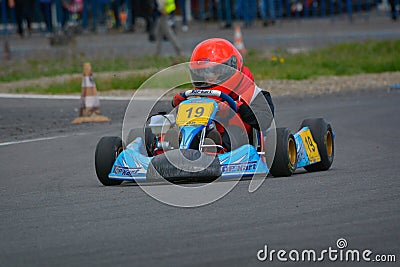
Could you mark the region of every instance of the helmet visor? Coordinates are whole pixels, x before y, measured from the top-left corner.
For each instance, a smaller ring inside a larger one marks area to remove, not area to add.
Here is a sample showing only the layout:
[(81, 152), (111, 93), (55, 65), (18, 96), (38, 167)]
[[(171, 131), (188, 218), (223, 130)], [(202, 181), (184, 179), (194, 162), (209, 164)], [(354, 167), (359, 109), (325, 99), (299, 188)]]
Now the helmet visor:
[[(204, 88), (210, 88), (214, 86), (218, 85), (226, 81), (236, 72), (235, 68), (231, 67), (224, 63), (224, 64), (212, 62), (193, 62), (190, 67), (190, 73), (192, 82), (195, 87)], [(202, 64), (205, 65), (203, 68)]]

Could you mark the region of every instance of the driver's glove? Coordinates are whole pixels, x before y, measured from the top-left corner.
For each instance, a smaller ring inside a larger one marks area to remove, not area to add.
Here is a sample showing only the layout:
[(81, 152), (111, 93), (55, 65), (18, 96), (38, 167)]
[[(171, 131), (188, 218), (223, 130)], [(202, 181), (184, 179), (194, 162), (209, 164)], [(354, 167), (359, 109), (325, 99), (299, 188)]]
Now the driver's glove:
[(176, 94), (173, 98), (172, 102), (172, 106), (175, 107), (179, 105), (180, 103), (186, 99), (183, 94), (184, 93), (180, 93)]

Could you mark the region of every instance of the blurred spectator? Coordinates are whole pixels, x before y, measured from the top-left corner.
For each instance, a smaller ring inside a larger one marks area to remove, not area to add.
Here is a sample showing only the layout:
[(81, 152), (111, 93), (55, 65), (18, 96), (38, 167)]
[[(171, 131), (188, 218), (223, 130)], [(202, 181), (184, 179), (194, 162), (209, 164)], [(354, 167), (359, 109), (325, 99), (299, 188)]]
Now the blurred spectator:
[(18, 35), (22, 38), (24, 37), (24, 30), (23, 25), (24, 19), (26, 22), (28, 35), (32, 34), (31, 33), (31, 24), (33, 16), (34, 8), (35, 4), (35, 0), (15, 0), (13, 1), (9, 1), (11, 5), (14, 5), (15, 10), (15, 14), (17, 26), (17, 31)]
[(146, 5), (148, 17), (148, 23), (146, 27), (146, 31), (148, 26), (148, 35), (149, 41), (153, 42), (156, 40), (155, 33), (155, 24), (158, 17), (158, 12), (156, 9), (156, 4), (155, 0), (146, 0)]
[(152, 0), (144, 0), (146, 1), (141, 1), (143, 17), (144, 17), (146, 24), (146, 33), (147, 31), (150, 35), (153, 31), (154, 25), (154, 18), (153, 14), (155, 7), (154, 1)]
[(245, 26), (246, 27), (250, 27), (252, 24), (256, 16), (256, 0), (238, 0), (234, 3), (236, 4), (235, 9), (235, 18), (238, 20), (243, 19)]
[(209, 0), (208, 3), (208, 8), (209, 18), (211, 19), (215, 19), (214, 13), (214, 9), (215, 9), (218, 21), (219, 22), (223, 21), (222, 20), (222, 11), (221, 0)]
[(225, 23), (224, 28), (228, 29), (232, 27), (232, 19), (231, 4), (231, 0), (220, 0), (221, 2), (221, 8), (224, 12), (223, 16), (225, 19)]
[(121, 0), (111, 0), (111, 7), (113, 14), (115, 22), (115, 27), (116, 29), (121, 30), (121, 26), (120, 15), (119, 9), (121, 5)]
[(107, 12), (109, 8), (111, 0), (100, 0), (99, 3), (99, 13), (100, 11), (99, 17), (99, 21), (100, 27), (106, 27), (107, 23)]
[(389, 2), (391, 10), (391, 17), (393, 21), (396, 21), (398, 17), (398, 11), (396, 9), (396, 4), (399, 4), (399, 1), (393, 0), (389, 0)]
[(39, 0), (41, 12), (42, 14), (42, 18), (45, 21), (47, 34), (51, 34), (53, 31), (52, 19), (51, 8), (51, 0)]
[(136, 19), (138, 16), (138, 9), (140, 4), (140, 0), (127, 0), (130, 1), (129, 4), (129, 5), (131, 17), (130, 22), (128, 26), (127, 31), (132, 32), (136, 31), (135, 30)]
[(117, 29), (121, 29), (121, 24), (119, 14), (119, 9), (121, 2), (120, 0), (100, 0), (100, 23), (105, 26), (109, 29), (113, 28), (113, 27)]
[(132, 33), (135, 29), (136, 19), (141, 16), (144, 18), (146, 25), (146, 32), (150, 34), (150, 36), (154, 26), (154, 19), (153, 15), (154, 9), (154, 0), (127, 0), (130, 1), (130, 9), (131, 19), (130, 23), (127, 28), (128, 31), (132, 31)]
[(73, 26), (77, 26), (78, 20), (82, 14), (83, 8), (83, 0), (62, 0), (62, 10), (61, 25), (64, 30), (69, 22), (73, 24)]
[(156, 0), (156, 9), (159, 14), (156, 21), (155, 32), (156, 39), (157, 43), (156, 48), (156, 56), (159, 56), (161, 52), (161, 47), (164, 36), (170, 41), (174, 48), (177, 55), (180, 56), (181, 50), (176, 37), (175, 33), (172, 28), (170, 21), (170, 14), (175, 11), (176, 8), (174, 0)]
[(186, 0), (179, 0), (179, 4), (181, 12), (182, 18), (182, 30), (183, 32), (187, 32), (188, 30), (187, 20), (186, 7)]
[(263, 19), (263, 24), (264, 26), (268, 26), (268, 24), (274, 24), (276, 19), (275, 9), (275, 5), (274, 0), (260, 0), (260, 14), (262, 21)]
[(200, 20), (204, 20), (207, 19), (211, 20), (215, 19), (214, 13), (214, 9), (216, 10), (218, 22), (222, 22), (223, 18), (225, 18), (225, 24), (222, 28), (230, 28), (232, 27), (231, 6), (231, 1), (233, 0), (209, 0), (207, 1), (208, 5), (208, 9), (206, 13), (205, 10), (205, 0), (201, 0), (199, 1), (200, 9)]
[(70, 18), (71, 17), (70, 12), (68, 7), (71, 5), (71, 1), (69, 0), (62, 0), (62, 10), (61, 25), (62, 29), (65, 29)]
[[(169, 19), (168, 21), (171, 27), (175, 34), (177, 34), (176, 20), (176, 16), (175, 15), (176, 9), (169, 14)], [(168, 38), (164, 37), (164, 41), (165, 40)]]

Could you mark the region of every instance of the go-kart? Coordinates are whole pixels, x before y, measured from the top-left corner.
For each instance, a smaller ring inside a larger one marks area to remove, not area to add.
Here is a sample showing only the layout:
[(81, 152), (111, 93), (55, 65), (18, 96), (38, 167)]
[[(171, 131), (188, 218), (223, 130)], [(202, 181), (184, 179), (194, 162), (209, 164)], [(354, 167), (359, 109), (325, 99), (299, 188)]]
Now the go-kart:
[[(226, 121), (239, 120), (236, 103), (229, 95), (215, 90), (188, 90), (182, 94), (186, 100), (182, 101), (177, 108), (176, 114), (163, 112), (151, 116), (143, 128), (131, 129), (124, 143), (120, 137), (102, 137), (98, 142), (95, 153), (95, 167), (98, 179), (102, 184), (107, 186), (120, 184), (124, 181), (142, 182), (161, 181), (165, 179), (172, 182), (181, 180), (196, 181), (207, 181), (219, 178), (224, 179), (236, 179), (249, 176), (270, 174), (275, 177), (292, 175), (295, 170), (302, 167), (309, 171), (319, 171), (328, 170), (333, 162), (334, 154), (334, 133), (330, 124), (321, 118), (305, 119), (302, 123), (299, 131), (294, 134), (287, 128), (277, 128), (271, 127), (265, 131), (251, 129), (249, 133), (242, 127), (235, 125), (224, 125), (225, 132), (229, 134), (228, 145), (222, 141), (221, 135), (216, 126), (221, 124), (222, 118), (221, 111), (223, 106), (228, 106), (232, 114)], [(247, 142), (236, 141), (245, 135)]]

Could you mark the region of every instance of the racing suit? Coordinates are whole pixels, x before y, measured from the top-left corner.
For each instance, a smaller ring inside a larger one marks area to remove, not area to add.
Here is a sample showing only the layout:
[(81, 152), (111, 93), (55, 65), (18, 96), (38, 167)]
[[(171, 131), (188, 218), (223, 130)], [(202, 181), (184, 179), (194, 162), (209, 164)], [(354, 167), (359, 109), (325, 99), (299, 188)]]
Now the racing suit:
[[(230, 119), (228, 126), (227, 131), (219, 129), (218, 130), (221, 134), (223, 146), (229, 151), (248, 143), (252, 143), (253, 136), (251, 131), (251, 127), (257, 130), (265, 131), (270, 127), (274, 114), (274, 105), (270, 93), (260, 88), (254, 83), (254, 79), (252, 74), (248, 68), (244, 66), (242, 70), (243, 77), (236, 87), (228, 94), (236, 101), (238, 108), (238, 113), (244, 123), (244, 127), (246, 128), (246, 133), (241, 126), (235, 123), (235, 118)], [(237, 125), (236, 127), (232, 127), (232, 125)]]
[[(229, 94), (234, 100), (238, 102), (239, 107), (238, 112), (244, 122), (245, 122), (255, 129), (264, 131), (268, 129), (272, 121), (274, 114), (274, 105), (271, 96), (269, 92), (261, 89), (254, 83), (254, 79), (252, 74), (248, 68), (244, 66), (241, 72), (248, 78), (243, 78), (236, 88)], [(266, 107), (266, 103), (267, 104), (269, 108)]]

